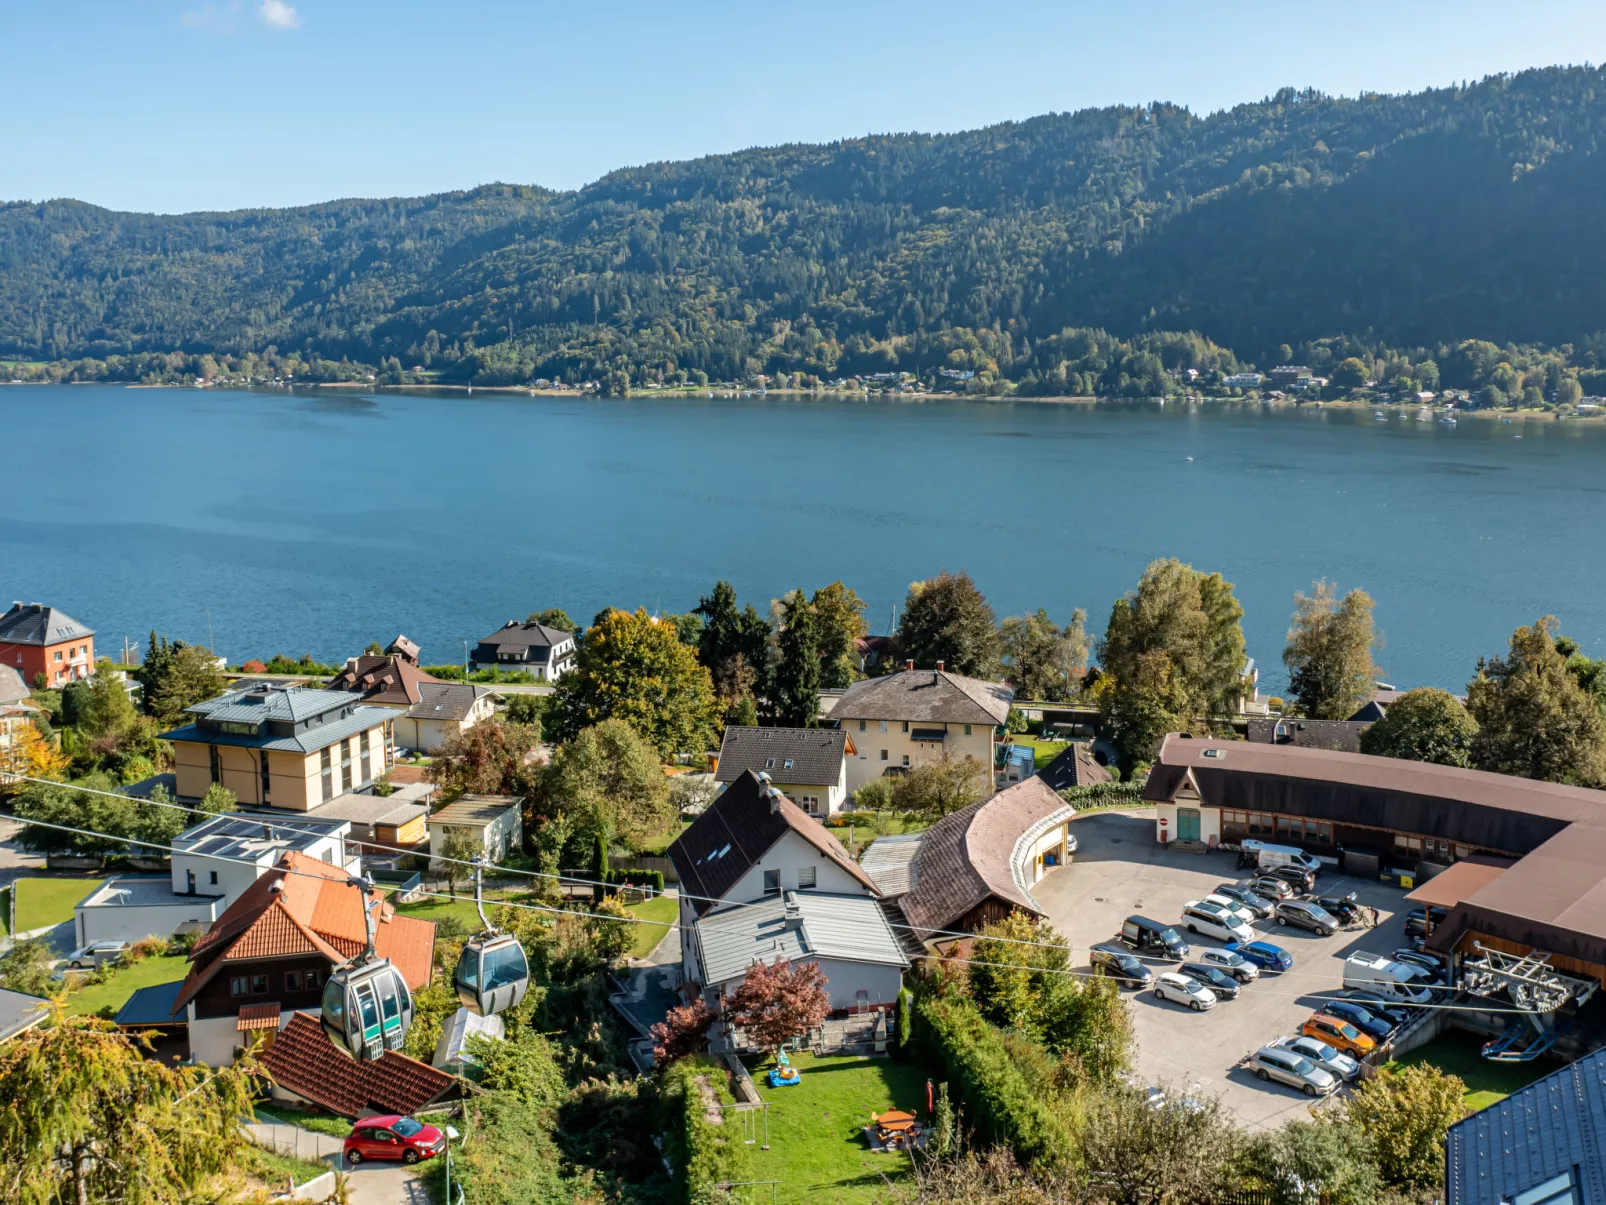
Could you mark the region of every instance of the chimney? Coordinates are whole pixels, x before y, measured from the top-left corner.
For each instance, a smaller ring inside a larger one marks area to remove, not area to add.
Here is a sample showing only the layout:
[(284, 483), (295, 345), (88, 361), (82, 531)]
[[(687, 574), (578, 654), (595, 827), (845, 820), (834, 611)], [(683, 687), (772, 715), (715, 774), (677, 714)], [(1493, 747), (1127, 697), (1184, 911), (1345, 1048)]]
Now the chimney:
[(911, 658), (906, 660), (906, 671), (913, 671), (915, 668), (915, 660)]
[(944, 660), (938, 660), (936, 663), (936, 671), (940, 673), (944, 672), (945, 664)]

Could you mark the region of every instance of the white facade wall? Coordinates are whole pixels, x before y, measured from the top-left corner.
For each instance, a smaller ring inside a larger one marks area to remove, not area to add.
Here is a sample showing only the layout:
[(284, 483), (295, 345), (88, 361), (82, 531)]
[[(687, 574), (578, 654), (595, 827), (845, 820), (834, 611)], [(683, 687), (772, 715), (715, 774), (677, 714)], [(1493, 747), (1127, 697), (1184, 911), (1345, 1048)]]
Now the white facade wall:
[[(221, 895), (224, 901), (219, 912), (228, 907), (258, 878), (272, 869), (283, 855), (284, 849), (276, 849), (260, 854), (252, 864), (242, 861), (250, 854), (231, 854), (228, 861), (193, 854), (173, 853), (171, 860), (172, 891), (187, 895), (191, 890), (189, 876), (193, 872), (195, 893)], [(329, 837), (321, 838), (301, 851), (307, 856), (333, 865), (355, 870), (360, 863), (357, 858), (346, 859), (344, 838), (349, 829), (348, 825)]]
[(1028, 883), (1035, 883), (1055, 867), (1047, 864), (1047, 855), (1055, 854), (1058, 865), (1065, 865), (1070, 860), (1064, 851), (1067, 823), (1060, 823), (1039, 836), (1028, 851), (1022, 851)]
[[(990, 724), (965, 724), (873, 719), (868, 720), (842, 720), (841, 724), (849, 733), (859, 753), (847, 764), (846, 791), (850, 793), (885, 773), (888, 768), (904, 767), (911, 768), (948, 756), (957, 760), (969, 754), (986, 768), (986, 790), (993, 791), (994, 726)], [(939, 742), (917, 742), (911, 737), (914, 730), (944, 728), (945, 739)]]
[[(488, 859), (499, 862), (509, 853), (520, 848), (522, 841), (522, 807), (513, 806), (485, 825), (480, 832), (482, 846)], [(440, 856), (442, 846), (448, 833), (455, 828), (474, 829), (471, 825), (451, 822), (437, 823), (432, 817), (428, 823), (431, 856)]]
[(1164, 844), (1177, 839), (1182, 834), (1179, 825), (1179, 809), (1191, 809), (1198, 812), (1199, 819), (1199, 839), (1208, 846), (1219, 843), (1221, 839), (1220, 809), (1204, 805), (1196, 798), (1191, 800), (1180, 796), (1177, 802), (1164, 802), (1156, 804), (1156, 837), (1158, 842)]
[(234, 1062), (240, 1049), (244, 1048), (247, 1035), (236, 1030), (237, 1017), (231, 1016), (197, 1020), (193, 1001), (188, 1007), (188, 1028), (191, 1058), (196, 1062), (215, 1067), (229, 1066)]
[(76, 945), (81, 946), (97, 941), (137, 941), (147, 936), (168, 937), (181, 925), (192, 920), (209, 926), (226, 907), (220, 899), (198, 897), (166, 905), (123, 906), (106, 904), (91, 906), (80, 904), (75, 910), (75, 929)]
[[(894, 1004), (902, 984), (902, 967), (878, 964), (862, 963), (839, 959), (822, 958), (807, 960), (815, 962), (826, 976), (826, 988), (832, 1011), (850, 1010), (856, 1007)], [(711, 1003), (717, 1001), (720, 993), (733, 993), (743, 981), (739, 976), (704, 991), (704, 997)]]

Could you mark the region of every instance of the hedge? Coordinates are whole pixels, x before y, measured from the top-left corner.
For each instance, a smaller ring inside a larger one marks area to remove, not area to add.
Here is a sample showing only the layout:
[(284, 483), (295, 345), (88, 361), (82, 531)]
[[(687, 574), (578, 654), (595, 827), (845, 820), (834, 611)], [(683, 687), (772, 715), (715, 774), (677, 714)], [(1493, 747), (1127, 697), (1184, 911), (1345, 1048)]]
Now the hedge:
[(611, 885), (626, 885), (652, 888), (661, 895), (665, 885), (664, 872), (648, 869), (610, 869), (604, 877), (604, 881)]
[(731, 1200), (731, 1193), (720, 1184), (752, 1180), (750, 1158), (739, 1126), (734, 1124), (730, 1110), (725, 1110), (726, 1120), (721, 1126), (710, 1123), (707, 1114), (707, 1102), (696, 1080), (704, 1076), (721, 1104), (734, 1103), (726, 1083), (726, 1069), (714, 1059), (700, 1056), (680, 1059), (663, 1072), (660, 1087), (663, 1133), (675, 1183), (674, 1201), (681, 1205), (710, 1205)]
[(917, 1038), (931, 1062), (942, 1068), (950, 1085), (963, 1103), (968, 1120), (988, 1143), (1009, 1147), (1021, 1162), (1051, 1168), (1070, 1163), (1073, 1149), (1069, 1133), (1032, 1088), (1009, 1055), (999, 1031), (985, 1021), (967, 999), (919, 998), (915, 1008), (918, 1024)]

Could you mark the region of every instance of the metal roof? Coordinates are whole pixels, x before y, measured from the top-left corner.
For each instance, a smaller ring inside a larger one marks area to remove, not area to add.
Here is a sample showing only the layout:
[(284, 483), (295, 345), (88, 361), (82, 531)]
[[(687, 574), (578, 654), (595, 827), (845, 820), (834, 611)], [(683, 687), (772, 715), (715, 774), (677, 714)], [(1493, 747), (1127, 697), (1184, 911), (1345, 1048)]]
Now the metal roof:
[(49, 1001), (42, 998), (6, 989), (0, 989), (0, 1041), (6, 1040), (40, 1023), (47, 1015)]
[(1450, 1127), (1446, 1142), (1446, 1205), (1499, 1205), (1559, 1175), (1577, 1175), (1575, 1205), (1606, 1205), (1606, 1049), (1587, 1056), (1535, 1082)]
[(115, 1016), (115, 1024), (132, 1028), (146, 1026), (168, 1028), (187, 1025), (187, 1016), (174, 1017), (176, 999), (185, 982), (181, 979), (137, 989)]
[[(348, 716), (292, 736), (280, 737), (265, 737), (203, 730), (194, 724), (160, 734), (163, 740), (247, 747), (289, 752), (312, 753), (338, 741), (393, 720), (396, 712), (386, 708), (374, 706), (359, 706)], [(253, 717), (247, 716), (243, 722), (252, 722)], [(254, 719), (264, 718), (258, 713)]]
[(359, 703), (363, 696), (354, 692), (305, 687), (281, 687), (252, 683), (246, 687), (186, 708), (186, 712), (219, 721), (258, 723), (266, 720), (297, 722), (339, 708)]
[(0, 615), (0, 643), (46, 646), (94, 635), (94, 631), (65, 613), (47, 604), (14, 602), (10, 610)]
[(877, 837), (861, 856), (860, 865), (887, 898), (905, 895), (911, 887), (911, 867), (919, 851), (921, 841), (924, 836), (924, 832)]
[(909, 964), (877, 901), (869, 897), (791, 891), (760, 903), (727, 908), (708, 913), (696, 922), (695, 931), (707, 984), (720, 984), (742, 977), (755, 961), (827, 959), (904, 967)]
[(173, 841), (175, 850), (226, 857), (241, 857), (259, 860), (265, 855), (274, 858), (285, 852), (306, 850), (321, 840), (345, 834), (349, 829), (349, 821), (335, 818), (317, 819), (281, 813), (251, 812), (230, 812), (211, 817), (179, 834)]

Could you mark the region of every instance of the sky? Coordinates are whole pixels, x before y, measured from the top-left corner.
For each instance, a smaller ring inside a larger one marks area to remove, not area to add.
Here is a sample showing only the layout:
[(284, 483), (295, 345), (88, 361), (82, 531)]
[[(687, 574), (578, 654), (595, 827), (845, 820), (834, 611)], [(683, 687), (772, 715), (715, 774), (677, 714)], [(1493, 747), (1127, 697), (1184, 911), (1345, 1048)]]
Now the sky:
[(0, 78), (0, 201), (71, 197), (116, 209), (161, 212), (295, 205), (349, 196), (413, 195), (503, 181), (573, 189), (618, 167), (790, 142), (817, 142), (890, 131), (954, 131), (1055, 111), (1165, 100), (1205, 113), (1267, 96), (1286, 85), (1345, 95), (1416, 90), (1533, 66), (1606, 60), (1606, 6), (1598, 0), (1332, 0), (1111, 3), (1078, 1), (812, 0), (806, 5), (662, 0), (453, 0), (84, 0), (75, 4), (3, 0), (7, 50)]

